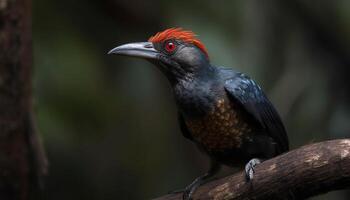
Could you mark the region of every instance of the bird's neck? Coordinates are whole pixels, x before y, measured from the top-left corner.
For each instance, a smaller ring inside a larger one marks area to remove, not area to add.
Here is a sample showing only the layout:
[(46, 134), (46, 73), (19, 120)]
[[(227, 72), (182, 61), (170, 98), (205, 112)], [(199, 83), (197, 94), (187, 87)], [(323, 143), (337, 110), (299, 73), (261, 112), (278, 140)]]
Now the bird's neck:
[(173, 89), (175, 98), (178, 108), (185, 116), (194, 117), (204, 115), (211, 110), (214, 103), (217, 95), (213, 93), (214, 88), (218, 87), (219, 83), (217, 82), (216, 75), (217, 77), (216, 71), (214, 67), (210, 67), (210, 69), (200, 70), (197, 71), (187, 78), (181, 79), (174, 85), (173, 84)]

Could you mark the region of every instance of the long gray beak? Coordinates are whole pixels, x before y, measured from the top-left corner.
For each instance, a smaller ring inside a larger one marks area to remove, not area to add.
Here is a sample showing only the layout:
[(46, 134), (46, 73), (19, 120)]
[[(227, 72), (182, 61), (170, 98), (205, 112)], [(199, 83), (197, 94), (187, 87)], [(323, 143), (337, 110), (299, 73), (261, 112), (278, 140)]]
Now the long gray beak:
[(123, 55), (127, 56), (143, 58), (148, 59), (157, 59), (159, 52), (156, 50), (151, 42), (140, 42), (136, 43), (130, 43), (119, 46), (109, 51), (108, 54), (112, 54)]

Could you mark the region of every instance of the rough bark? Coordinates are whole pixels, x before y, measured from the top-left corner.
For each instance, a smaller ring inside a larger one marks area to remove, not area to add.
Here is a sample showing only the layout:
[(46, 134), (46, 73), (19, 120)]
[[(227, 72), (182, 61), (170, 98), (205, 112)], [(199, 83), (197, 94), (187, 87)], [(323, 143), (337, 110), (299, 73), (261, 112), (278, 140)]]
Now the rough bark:
[(46, 172), (46, 160), (36, 133), (32, 115), (31, 78), (32, 57), (31, 34), (31, 0), (1, 0), (0, 3), (0, 199), (8, 200), (19, 199), (23, 200), (30, 199), (39, 199), (40, 190), (42, 187), (42, 177)]
[[(257, 166), (254, 178), (251, 182), (247, 182), (244, 177), (243, 171), (233, 175), (217, 180), (208, 183), (200, 187), (196, 192), (193, 199), (233, 199), (237, 200), (244, 199), (303, 199), (334, 190), (342, 189), (350, 187), (350, 139), (343, 139), (341, 140), (334, 140), (313, 144), (307, 145), (266, 161)], [(158, 200), (170, 200), (181, 199), (181, 194), (167, 195), (156, 199)]]

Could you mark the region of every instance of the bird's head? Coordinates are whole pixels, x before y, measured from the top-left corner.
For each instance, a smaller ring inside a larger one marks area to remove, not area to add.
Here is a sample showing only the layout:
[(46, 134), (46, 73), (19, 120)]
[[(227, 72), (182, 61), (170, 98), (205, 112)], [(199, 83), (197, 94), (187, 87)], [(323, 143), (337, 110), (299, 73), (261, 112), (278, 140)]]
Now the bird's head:
[(155, 35), (149, 38), (148, 42), (141, 42), (125, 44), (112, 49), (109, 54), (125, 55), (126, 56), (137, 57), (145, 59), (155, 64), (168, 78), (172, 82), (192, 77), (195, 73), (208, 66), (210, 66), (208, 54), (204, 45), (197, 39), (195, 34), (191, 31), (184, 30), (180, 28), (171, 28), (158, 33)]

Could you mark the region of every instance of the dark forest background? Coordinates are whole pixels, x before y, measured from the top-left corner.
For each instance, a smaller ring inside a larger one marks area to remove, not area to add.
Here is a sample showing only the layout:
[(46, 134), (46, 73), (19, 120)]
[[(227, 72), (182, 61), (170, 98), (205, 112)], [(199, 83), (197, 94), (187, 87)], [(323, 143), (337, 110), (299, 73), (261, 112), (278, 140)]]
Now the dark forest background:
[[(292, 148), (321, 140), (350, 137), (350, 1), (345, 0), (329, 1), (271, 0), (265, 1), (255, 0), (219, 1), (111, 0), (90, 1), (82, 0), (34, 0), (33, 5), (34, 84), (35, 109), (39, 128), (50, 163), (46, 195), (50, 200), (101, 199), (148, 199), (185, 186), (207, 169), (207, 161), (190, 142), (185, 140), (180, 133), (177, 123), (176, 110), (167, 80), (154, 66), (142, 60), (106, 55), (111, 48), (127, 42), (144, 41), (157, 32), (170, 27), (180, 27), (193, 30), (207, 47), (212, 63), (234, 68), (248, 74), (260, 83), (280, 113), (287, 128)], [(350, 193), (345, 190), (317, 197), (313, 199), (349, 199)]]

